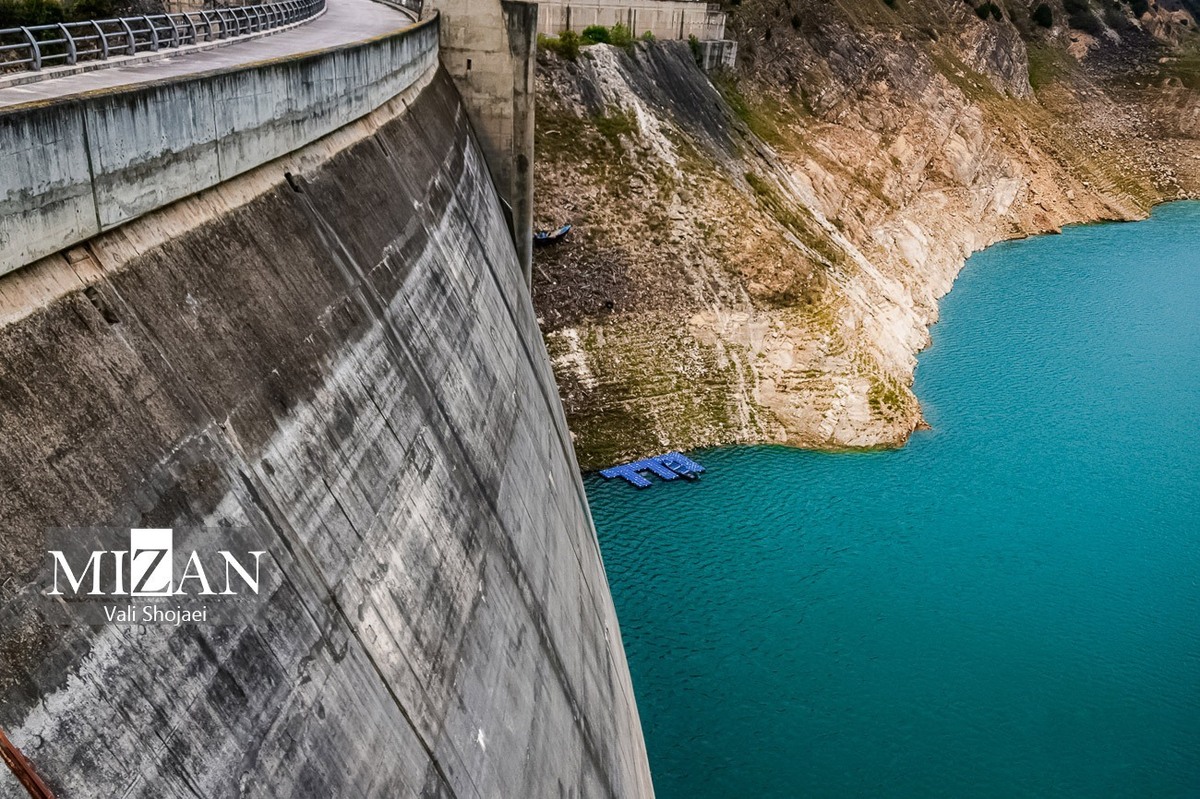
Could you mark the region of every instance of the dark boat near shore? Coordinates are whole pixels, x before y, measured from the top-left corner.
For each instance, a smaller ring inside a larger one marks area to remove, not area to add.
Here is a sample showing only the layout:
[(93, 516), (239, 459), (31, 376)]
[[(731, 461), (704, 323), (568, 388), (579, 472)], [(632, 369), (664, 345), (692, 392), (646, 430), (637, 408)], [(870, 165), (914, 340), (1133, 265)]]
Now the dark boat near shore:
[(572, 224), (566, 224), (561, 227), (552, 231), (538, 231), (533, 234), (533, 242), (535, 246), (543, 246), (557, 243), (564, 239), (568, 233), (572, 230)]

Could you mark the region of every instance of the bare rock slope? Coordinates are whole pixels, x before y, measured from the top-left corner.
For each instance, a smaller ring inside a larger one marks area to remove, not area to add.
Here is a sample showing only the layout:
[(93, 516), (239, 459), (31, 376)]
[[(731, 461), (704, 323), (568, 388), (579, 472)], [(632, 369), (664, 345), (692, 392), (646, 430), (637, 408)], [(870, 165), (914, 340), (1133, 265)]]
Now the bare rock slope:
[(923, 420), (911, 388), (914, 366), (943, 297), (970, 253), (999, 240), (1055, 230), (1067, 223), (1140, 218), (1155, 202), (1188, 196), (1196, 178), (1198, 107), (1188, 58), (1194, 20), (1187, 8), (1152, 4), (1140, 18), (1127, 6), (1096, 18), (1098, 37), (1067, 24), (1085, 24), (1055, 5), (1050, 29), (1036, 24), (1023, 3), (1008, 4), (986, 19), (961, 0), (847, 0), (831, 4), (794, 0), (746, 0), (730, 12), (743, 55), (737, 73), (707, 76), (698, 69), (686, 42), (587, 47), (575, 61), (543, 53), (539, 78), (537, 193), (540, 224), (576, 223), (578, 230), (565, 244), (539, 252), (535, 265), (535, 301), (585, 469), (654, 451), (729, 443), (773, 442), (826, 449), (900, 445)]

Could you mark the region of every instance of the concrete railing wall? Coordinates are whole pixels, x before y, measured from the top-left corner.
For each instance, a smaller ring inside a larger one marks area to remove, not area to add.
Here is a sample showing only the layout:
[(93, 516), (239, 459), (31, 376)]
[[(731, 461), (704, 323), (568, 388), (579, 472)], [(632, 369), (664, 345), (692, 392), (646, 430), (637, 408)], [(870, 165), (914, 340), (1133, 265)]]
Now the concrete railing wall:
[(0, 275), (16, 269), (191, 194), (213, 186), (303, 146), (380, 107), (438, 62), (438, 34), (436, 17), (390, 37), (297, 58), (122, 91), (86, 96), (45, 106), (18, 107), (0, 112)]
[[(446, 69), (430, 69), (401, 97), (305, 148), (0, 279), (0, 725), (60, 797), (251, 799), (257, 797), (457, 797), (651, 799), (653, 791), (619, 628), (564, 416), (517, 252), (466, 109)], [(56, 627), (39, 614), (46, 527), (249, 527), (262, 532), (271, 587), (252, 624), (238, 626)], [(361, 93), (340, 68), (382, 66), (392, 45), (380, 42), (379, 55), (265, 67), (261, 80), (241, 75), (237, 86), (296, 90), (298, 98), (256, 96), (265, 114), (250, 127), (303, 138), (325, 122), (294, 110), (293, 99), (345, 89), (344, 102), (370, 106), (388, 75), (363, 71)], [(262, 154), (259, 136), (217, 152), (237, 167)], [(181, 114), (187, 91), (154, 93), (164, 114)], [(0, 766), (0, 798), (21, 795), (15, 780)], [(153, 137), (140, 133), (112, 164), (119, 166)], [(140, 109), (129, 103), (112, 110), (122, 122)], [(143, 209), (160, 198), (130, 196)], [(70, 116), (46, 113), (45, 126)], [(148, 106), (139, 118), (160, 121)]]
[(591, 25), (613, 26), (619, 23), (628, 27), (638, 37), (648, 31), (658, 38), (687, 40), (693, 35), (701, 40), (724, 39), (726, 14), (716, 11), (710, 11), (708, 3), (664, 0), (568, 0), (539, 0), (539, 33), (557, 35), (567, 30), (579, 32)]

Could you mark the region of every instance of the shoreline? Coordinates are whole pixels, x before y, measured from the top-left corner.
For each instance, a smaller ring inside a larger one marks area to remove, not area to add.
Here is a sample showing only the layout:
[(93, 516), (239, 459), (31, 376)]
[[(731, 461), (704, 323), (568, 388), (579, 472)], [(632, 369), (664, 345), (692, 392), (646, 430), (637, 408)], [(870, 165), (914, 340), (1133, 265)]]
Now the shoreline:
[[(931, 431), (935, 429), (925, 418), (922, 409), (920, 422), (906, 432), (898, 443), (882, 443), (860, 447), (842, 446), (810, 446), (766, 440), (747, 440), (719, 442), (682, 450), (685, 454), (693, 455), (719, 449), (765, 447), (798, 450), (822, 454), (839, 455), (869, 454), (899, 450), (908, 446), (913, 434), (924, 430)], [(1200, 197), (1183, 197), (1156, 201), (1144, 216), (1127, 218), (1099, 218), (1091, 220), (1065, 223), (1059, 227), (1042, 232), (1033, 232), (998, 240), (973, 252), (963, 260), (949, 291), (939, 297), (939, 317), (927, 326), (929, 331), (940, 322), (940, 302), (952, 291), (959, 277), (972, 257), (996, 246), (1046, 236), (1061, 236), (1068, 229), (1100, 226), (1114, 224), (1133, 224), (1148, 221), (1159, 208), (1179, 203), (1200, 202)], [(583, 478), (597, 476), (605, 466), (581, 469)], [(932, 345), (932, 339), (913, 354), (916, 359)], [(630, 458), (635, 460), (656, 454), (647, 451)], [(908, 386), (911, 391), (915, 388), (915, 368)], [(667, 450), (678, 448), (668, 443)], [(920, 404), (920, 398), (914, 390), (914, 394)]]
[[(1086, 129), (1060, 130), (1050, 110), (1066, 102), (1057, 88), (1023, 100), (998, 91), (969, 93), (940, 74), (924, 86), (922, 114), (905, 109), (908, 75), (880, 97), (861, 101), (875, 121), (830, 121), (800, 108), (770, 106), (770, 98), (718, 75), (715, 85), (669, 42), (625, 51), (595, 45), (575, 64), (547, 55), (540, 61), (537, 184), (540, 227), (571, 217), (574, 240), (539, 254), (535, 269), (535, 302), (583, 472), (675, 449), (762, 443), (831, 452), (898, 448), (926, 423), (913, 383), (918, 355), (926, 348), (941, 305), (970, 256), (998, 243), (1060, 232), (1066, 226), (1145, 219), (1160, 204), (1194, 198), (1200, 170), (1193, 162), (1200, 143), (1174, 137), (1143, 146), (1148, 125), (1145, 103), (1164, 96), (1157, 90), (1138, 95), (1139, 105), (1104, 107), (1111, 129), (1088, 161), (1070, 139)], [(717, 116), (694, 117), (697, 97), (711, 103)], [(1111, 98), (1080, 93), (1071, 102), (1106, 105)], [(1165, 119), (1192, 107), (1179, 103), (1154, 111)], [(648, 76), (666, 73), (679, 85), (648, 82)]]

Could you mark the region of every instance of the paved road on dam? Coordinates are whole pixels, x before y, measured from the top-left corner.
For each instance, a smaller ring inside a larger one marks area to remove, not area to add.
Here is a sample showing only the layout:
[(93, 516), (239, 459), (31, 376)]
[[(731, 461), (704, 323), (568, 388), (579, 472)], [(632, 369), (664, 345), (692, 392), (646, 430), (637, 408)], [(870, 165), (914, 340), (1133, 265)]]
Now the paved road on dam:
[(396, 31), (414, 24), (409, 15), (373, 0), (328, 0), (328, 10), (316, 19), (289, 30), (244, 42), (235, 42), (218, 48), (182, 54), (126, 66), (104, 68), (23, 85), (0, 89), (0, 109), (33, 102), (41, 102), (80, 94), (129, 86), (197, 73), (247, 65), (355, 42)]

